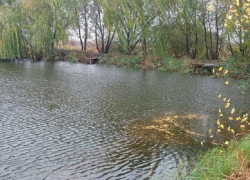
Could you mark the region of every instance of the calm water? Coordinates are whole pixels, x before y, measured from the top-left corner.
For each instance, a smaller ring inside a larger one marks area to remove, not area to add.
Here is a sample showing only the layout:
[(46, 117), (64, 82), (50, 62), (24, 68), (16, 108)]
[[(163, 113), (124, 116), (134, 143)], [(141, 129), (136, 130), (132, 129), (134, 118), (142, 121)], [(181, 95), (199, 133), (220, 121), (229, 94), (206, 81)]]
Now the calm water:
[(26, 179), (30, 180), (83, 179), (108, 179), (112, 180), (117, 179), (139, 180), (146, 179), (172, 179), (180, 160), (185, 161), (199, 152), (202, 148), (200, 141), (209, 139), (207, 133), (209, 128), (216, 132), (216, 123), (219, 107), (223, 107), (223, 103), (216, 98), (221, 92), (224, 96), (232, 98), (232, 104), (243, 113), (249, 110), (250, 104), (241, 99), (249, 99), (248, 95), (241, 96), (238, 91), (225, 86), (221, 80), (209, 77), (186, 74), (160, 72), (140, 69), (120, 68), (112, 66), (73, 64), (64, 62), (50, 63), (42, 62), (8, 63), (0, 62), (0, 179)]

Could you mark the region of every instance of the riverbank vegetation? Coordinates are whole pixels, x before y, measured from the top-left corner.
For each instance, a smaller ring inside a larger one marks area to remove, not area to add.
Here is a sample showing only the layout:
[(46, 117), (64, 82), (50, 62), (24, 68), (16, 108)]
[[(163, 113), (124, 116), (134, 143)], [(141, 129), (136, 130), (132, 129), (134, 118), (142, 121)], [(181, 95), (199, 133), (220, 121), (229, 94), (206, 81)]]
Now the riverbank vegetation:
[[(156, 64), (162, 60), (174, 57), (177, 62), (179, 58), (187, 59), (191, 59), (195, 61), (223, 61), (232, 56), (237, 61), (242, 61), (248, 64), (249, 52), (249, 41), (247, 29), (250, 25), (246, 16), (249, 10), (248, 6), (241, 0), (239, 4), (235, 4), (233, 0), (226, 0), (222, 1), (214, 0), (195, 0), (191, 1), (187, 0), (174, 1), (170, 0), (155, 0), (151, 1), (133, 0), (123, 0), (119, 1), (113, 0), (92, 0), (88, 1), (84, 0), (75, 0), (71, 1), (61, 0), (25, 0), (21, 1), (13, 0), (1, 0), (0, 3), (0, 59), (23, 58), (46, 59), (54, 59), (57, 55), (57, 49), (64, 49), (69, 46), (80, 46), (79, 50), (86, 51), (95, 51), (102, 55), (107, 54), (111, 56), (117, 55), (130, 56), (133, 62), (138, 56), (141, 60), (135, 64), (142, 64), (146, 66), (157, 66)], [(233, 12), (237, 16), (231, 16)]]
[(152, 68), (164, 71), (177, 71), (188, 72), (192, 63), (199, 62), (225, 63), (231, 73), (235, 77), (246, 79), (249, 70), (250, 42), (248, 29), (250, 24), (248, 19), (249, 5), (242, 0), (238, 4), (231, 0), (196, 0), (192, 1), (186, 0), (175, 1), (171, 0), (155, 0), (151, 1), (133, 0), (123, 0), (119, 1), (113, 0), (75, 0), (71, 1), (61, 0), (24, 0), (20, 1), (14, 0), (0, 0), (0, 59), (17, 59), (28, 58), (36, 60), (68, 60), (74, 62), (82, 62), (89, 63), (88, 58), (95, 56), (100, 58), (100, 63), (113, 64), (123, 66)]
[(249, 179), (250, 175), (250, 136), (248, 135), (239, 141), (233, 140), (229, 142), (229, 146), (225, 145), (227, 147), (218, 146), (204, 153), (202, 153), (193, 161), (194, 165), (191, 171), (189, 171), (185, 179), (189, 179), (202, 180), (206, 179), (209, 180), (215, 179), (238, 180), (245, 180)]

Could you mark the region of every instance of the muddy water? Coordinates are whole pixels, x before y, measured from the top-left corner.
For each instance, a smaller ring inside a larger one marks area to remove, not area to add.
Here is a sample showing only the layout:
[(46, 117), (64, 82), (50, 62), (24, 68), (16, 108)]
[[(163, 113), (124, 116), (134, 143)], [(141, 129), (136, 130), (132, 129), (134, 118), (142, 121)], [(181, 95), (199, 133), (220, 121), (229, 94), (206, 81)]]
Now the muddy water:
[[(12, 63), (0, 62), (0, 179), (40, 179), (50, 180), (61, 179), (129, 179), (172, 179), (180, 161), (184, 162), (194, 155), (203, 148), (200, 143), (204, 138), (207, 142), (209, 138), (207, 134), (209, 127), (215, 132), (217, 128), (216, 123), (219, 108), (224, 104), (217, 99), (217, 95), (221, 93), (225, 96), (230, 97), (236, 108), (243, 112), (249, 111), (250, 104), (242, 101), (240, 93), (236, 90), (225, 86), (221, 80), (209, 77), (196, 76), (189, 74), (167, 73), (140, 69), (120, 68), (112, 66), (74, 64), (63, 62), (54, 63), (38, 62)], [(249, 98), (245, 94), (243, 98)]]

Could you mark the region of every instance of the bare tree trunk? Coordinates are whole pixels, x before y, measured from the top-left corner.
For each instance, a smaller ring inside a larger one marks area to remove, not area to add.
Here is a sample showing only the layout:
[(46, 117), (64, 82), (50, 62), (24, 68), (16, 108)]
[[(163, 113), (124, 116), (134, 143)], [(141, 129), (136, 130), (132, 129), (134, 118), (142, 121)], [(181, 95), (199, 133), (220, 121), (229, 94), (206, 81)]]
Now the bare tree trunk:
[(211, 24), (210, 19), (209, 17), (209, 29), (210, 43), (210, 54), (212, 57), (212, 59), (214, 59), (214, 55), (213, 42), (213, 37)]
[(207, 36), (207, 30), (205, 22), (205, 16), (203, 16), (202, 25), (203, 23), (204, 35), (205, 44), (206, 52), (206, 57), (208, 61), (209, 59), (208, 47)]
[(198, 36), (196, 24), (195, 25), (195, 46), (193, 55), (193, 59), (195, 59), (197, 55), (197, 50), (198, 40)]
[(230, 37), (228, 33), (228, 39), (229, 45), (229, 49), (233, 57), (234, 53), (233, 48), (232, 47)]
[(81, 27), (79, 17), (78, 9), (76, 8), (75, 7), (76, 17), (76, 24), (77, 22), (76, 26), (77, 24), (78, 33), (78, 37), (80, 41), (81, 46), (81, 50), (83, 50), (83, 44), (81, 31)]
[(239, 44), (241, 55), (244, 56), (244, 50), (243, 43), (242, 38), (243, 40), (242, 33), (242, 28), (240, 28), (239, 33)]
[(218, 12), (217, 14), (218, 6), (218, 0), (216, 0), (217, 7), (216, 5), (217, 8), (215, 17), (216, 19), (215, 18), (216, 24), (216, 46), (215, 49), (216, 47), (215, 52), (215, 59), (218, 60), (219, 56), (219, 34), (218, 19)]
[(84, 40), (84, 48), (83, 48), (85, 52), (87, 50), (87, 46), (88, 32), (88, 23), (87, 10), (87, 6), (85, 3), (84, 12), (84, 29), (85, 27), (84, 31), (85, 29)]
[(188, 56), (190, 55), (189, 42), (189, 38), (187, 34), (186, 35), (186, 52)]
[(145, 63), (147, 60), (147, 48), (146, 39), (144, 36), (142, 39), (142, 45), (143, 57)]
[(96, 48), (99, 53), (101, 53), (101, 51), (98, 44), (98, 37), (97, 28), (95, 24), (95, 36)]

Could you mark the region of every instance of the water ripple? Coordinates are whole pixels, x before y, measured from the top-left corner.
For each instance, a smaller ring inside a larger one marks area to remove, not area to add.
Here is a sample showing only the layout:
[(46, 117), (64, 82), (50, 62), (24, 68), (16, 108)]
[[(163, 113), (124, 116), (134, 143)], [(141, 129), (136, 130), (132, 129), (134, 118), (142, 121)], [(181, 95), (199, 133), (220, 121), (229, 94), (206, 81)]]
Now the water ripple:
[[(7, 180), (12, 179), (37, 180), (76, 179), (108, 179), (112, 180), (123, 179), (134, 180), (145, 179), (161, 179), (172, 175), (176, 169), (180, 159), (186, 160), (200, 150), (200, 138), (189, 132), (194, 132), (204, 134), (208, 128), (214, 128), (212, 114), (216, 112), (218, 108), (215, 104), (217, 93), (223, 84), (211, 78), (159, 72), (125, 68), (123, 69), (111, 66), (94, 66), (66, 63), (62, 62), (56, 63), (41, 62), (37, 63), (0, 63), (0, 107), (0, 179)], [(182, 129), (177, 129), (164, 122), (160, 122), (157, 118), (167, 118), (170, 113), (172, 118), (176, 115), (196, 115), (200, 118), (182, 121)], [(250, 108), (240, 104), (243, 110)]]

